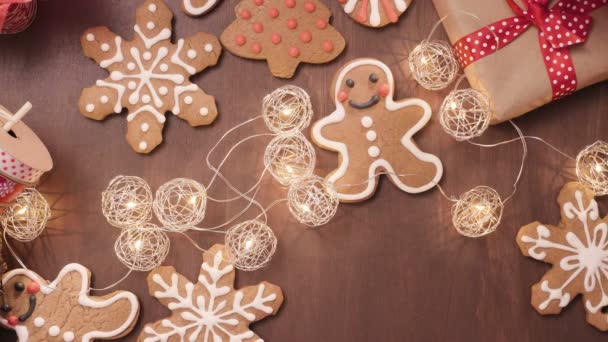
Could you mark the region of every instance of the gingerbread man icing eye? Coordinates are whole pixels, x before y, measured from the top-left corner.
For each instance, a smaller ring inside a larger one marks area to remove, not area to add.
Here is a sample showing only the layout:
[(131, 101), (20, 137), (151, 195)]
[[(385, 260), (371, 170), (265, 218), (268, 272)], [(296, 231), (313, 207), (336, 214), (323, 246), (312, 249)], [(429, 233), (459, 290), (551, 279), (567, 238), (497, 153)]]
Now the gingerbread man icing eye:
[(23, 292), (25, 289), (25, 285), (21, 282), (16, 282), (14, 285), (15, 290), (19, 292)]
[(12, 309), (12, 307), (8, 304), (3, 304), (0, 308), (1, 311), (5, 313), (7, 313), (11, 311)]
[(345, 82), (345, 83), (349, 88), (353, 88), (355, 86), (355, 82), (351, 79), (347, 79)]
[(375, 73), (371, 73), (369, 76), (369, 81), (373, 83), (376, 83), (379, 79), (377, 74)]

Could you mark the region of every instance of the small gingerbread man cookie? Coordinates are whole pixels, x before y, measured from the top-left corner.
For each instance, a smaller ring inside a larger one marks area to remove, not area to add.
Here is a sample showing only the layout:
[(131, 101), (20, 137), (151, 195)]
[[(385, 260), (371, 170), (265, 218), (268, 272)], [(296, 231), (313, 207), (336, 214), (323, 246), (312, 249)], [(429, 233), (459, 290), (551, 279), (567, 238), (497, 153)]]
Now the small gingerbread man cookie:
[(391, 71), (384, 63), (373, 59), (359, 59), (351, 62), (339, 70), (332, 87), (332, 93), (337, 109), (328, 116), (318, 121), (312, 128), (312, 140), (322, 148), (338, 152), (340, 161), (338, 168), (328, 175), (328, 180), (334, 183), (340, 200), (344, 202), (357, 202), (371, 197), (376, 189), (378, 174), (383, 172), (387, 173), (390, 180), (401, 190), (410, 193), (417, 193), (425, 191), (436, 185), (442, 176), (442, 164), (436, 156), (420, 151), (412, 140), (412, 136), (430, 121), (431, 110), (428, 104), (420, 99), (409, 99), (397, 102), (393, 101), (394, 81)]
[(139, 304), (136, 296), (130, 292), (118, 291), (101, 297), (89, 296), (90, 271), (80, 264), (69, 264), (62, 269), (55, 281), (49, 283), (30, 270), (18, 269), (6, 273), (2, 278), (3, 300), (0, 307), (1, 311), (0, 324), (15, 331), (19, 342), (35, 341), (61, 342), (106, 340), (119, 338), (129, 333), (136, 323), (139, 312)]

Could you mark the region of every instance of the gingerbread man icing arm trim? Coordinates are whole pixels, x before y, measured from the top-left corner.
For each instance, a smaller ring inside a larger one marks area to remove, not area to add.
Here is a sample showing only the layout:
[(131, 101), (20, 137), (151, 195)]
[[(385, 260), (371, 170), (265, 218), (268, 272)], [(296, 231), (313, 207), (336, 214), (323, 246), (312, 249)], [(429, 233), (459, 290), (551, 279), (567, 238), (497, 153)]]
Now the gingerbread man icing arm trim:
[[(347, 193), (343, 190), (338, 189), (338, 197), (343, 201), (356, 201), (366, 199), (372, 195), (378, 182), (375, 176), (380, 167), (389, 172), (391, 181), (403, 191), (411, 193), (417, 193), (425, 191), (436, 185), (442, 176), (443, 169), (440, 160), (434, 155), (422, 152), (412, 141), (412, 136), (428, 123), (432, 113), (429, 105), (421, 99), (410, 99), (397, 102), (393, 101), (394, 85), (394, 78), (389, 68), (382, 62), (372, 59), (359, 59), (348, 64), (341, 70), (336, 78), (335, 87), (333, 93), (335, 104), (337, 108), (333, 113), (317, 122), (312, 129), (312, 137), (320, 146), (338, 152), (340, 156), (339, 167), (328, 176), (328, 180), (334, 183), (346, 175), (351, 161), (347, 145), (341, 142), (331, 140), (324, 136), (322, 131), (326, 126), (339, 123), (348, 118), (345, 106), (349, 105), (355, 109), (368, 110), (360, 106), (359, 102), (347, 101), (349, 96), (341, 90), (341, 85), (345, 83), (346, 75), (357, 68), (372, 66), (381, 70), (386, 78), (386, 87), (380, 91), (384, 99), (384, 108), (390, 112), (410, 106), (419, 106), (423, 112), (422, 116), (412, 127), (407, 130), (400, 140), (401, 144), (419, 161), (433, 164), (435, 168), (435, 174), (422, 185), (412, 186), (405, 184), (397, 174), (399, 174), (387, 160), (383, 158), (375, 159), (369, 166), (368, 173), (369, 177), (367, 187), (358, 193)], [(375, 110), (375, 105), (380, 101), (374, 101), (365, 106), (371, 111)], [(374, 133), (372, 140), (376, 140), (376, 131), (369, 131)], [(378, 157), (379, 151), (375, 146), (377, 154), (373, 156)]]

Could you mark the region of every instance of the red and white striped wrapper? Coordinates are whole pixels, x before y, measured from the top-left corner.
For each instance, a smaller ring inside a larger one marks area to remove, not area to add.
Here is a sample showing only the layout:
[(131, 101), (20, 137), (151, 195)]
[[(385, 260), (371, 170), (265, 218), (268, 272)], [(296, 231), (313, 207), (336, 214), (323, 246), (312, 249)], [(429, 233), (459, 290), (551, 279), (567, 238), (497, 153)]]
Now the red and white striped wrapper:
[(0, 34), (12, 34), (21, 32), (28, 28), (31, 25), (35, 18), (37, 9), (37, 0), (0, 0)]

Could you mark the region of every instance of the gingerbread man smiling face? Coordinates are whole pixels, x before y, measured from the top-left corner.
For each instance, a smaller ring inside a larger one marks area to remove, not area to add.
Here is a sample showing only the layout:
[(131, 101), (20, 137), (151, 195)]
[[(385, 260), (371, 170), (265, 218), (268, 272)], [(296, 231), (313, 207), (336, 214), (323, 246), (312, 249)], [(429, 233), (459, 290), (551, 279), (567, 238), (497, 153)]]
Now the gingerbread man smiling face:
[(338, 168), (330, 173), (327, 178), (335, 184), (340, 200), (344, 202), (355, 202), (364, 200), (372, 196), (377, 186), (377, 179), (380, 173), (387, 173), (390, 180), (401, 190), (410, 193), (417, 193), (425, 191), (436, 185), (442, 175), (442, 164), (436, 156), (420, 151), (413, 141), (412, 136), (417, 132), (430, 120), (431, 112), (429, 105), (421, 99), (409, 99), (397, 102), (393, 100), (394, 80), (389, 68), (382, 62), (372, 59), (358, 59), (349, 63), (340, 70), (334, 80), (332, 93), (337, 109), (328, 116), (320, 120), (313, 126), (312, 137), (316, 144), (323, 148), (338, 152), (340, 161)]
[(15, 331), (19, 342), (31, 341), (66, 342), (80, 341), (87, 342), (99, 339), (114, 339), (125, 335), (135, 326), (139, 311), (139, 304), (135, 295), (125, 291), (118, 291), (101, 297), (89, 296), (90, 273), (84, 266), (77, 264), (69, 264), (63, 268), (55, 281), (49, 283), (32, 271), (24, 269), (16, 269), (5, 274), (2, 279), (3, 300), (0, 306), (1, 313), (0, 324)]

